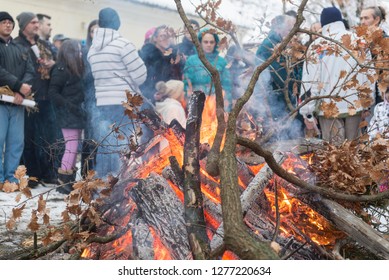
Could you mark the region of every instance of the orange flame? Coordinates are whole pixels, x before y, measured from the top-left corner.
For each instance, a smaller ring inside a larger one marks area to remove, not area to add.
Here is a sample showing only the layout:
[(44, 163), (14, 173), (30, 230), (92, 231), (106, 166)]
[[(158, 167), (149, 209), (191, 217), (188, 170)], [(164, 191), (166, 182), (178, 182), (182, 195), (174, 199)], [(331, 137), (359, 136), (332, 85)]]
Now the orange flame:
[(91, 251), (89, 247), (87, 248), (85, 248), (82, 253), (81, 256), (81, 258), (89, 258), (91, 255)]
[(152, 235), (154, 240), (153, 244), (154, 250), (154, 259), (157, 260), (172, 260), (172, 258), (168, 250), (163, 244), (161, 241), (161, 240), (158, 235), (152, 227), (149, 228), (151, 235)]

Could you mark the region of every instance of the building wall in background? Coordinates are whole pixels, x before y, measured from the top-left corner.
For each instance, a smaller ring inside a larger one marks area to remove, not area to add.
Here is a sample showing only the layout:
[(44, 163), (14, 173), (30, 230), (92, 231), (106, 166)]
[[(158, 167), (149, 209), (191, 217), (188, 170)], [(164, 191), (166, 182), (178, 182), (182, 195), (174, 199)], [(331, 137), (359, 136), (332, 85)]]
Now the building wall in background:
[[(116, 9), (120, 16), (121, 20), (121, 26), (119, 30), (122, 35), (127, 38), (135, 44), (138, 49), (142, 46), (145, 32), (151, 27), (165, 24), (176, 29), (182, 28), (183, 24), (177, 12), (148, 5), (144, 5), (122, 0), (0, 0), (0, 9), (9, 12), (14, 18), (16, 22), (16, 16), (22, 12), (28, 12), (48, 14), (52, 17), (52, 38), (55, 34), (62, 33), (68, 37), (82, 40), (86, 38), (87, 28), (90, 21), (97, 18), (99, 10), (106, 7), (110, 7)], [(19, 30), (17, 22), (12, 37), (16, 37)]]

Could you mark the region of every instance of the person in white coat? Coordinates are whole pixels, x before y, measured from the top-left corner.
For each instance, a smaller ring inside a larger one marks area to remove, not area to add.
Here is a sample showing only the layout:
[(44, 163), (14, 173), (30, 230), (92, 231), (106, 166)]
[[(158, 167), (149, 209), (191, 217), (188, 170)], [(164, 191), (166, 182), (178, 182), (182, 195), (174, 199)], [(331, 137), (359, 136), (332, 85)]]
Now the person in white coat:
[(99, 132), (95, 134), (98, 135), (99, 145), (96, 161), (96, 170), (99, 177), (104, 177), (108, 175), (117, 176), (120, 169), (120, 152), (127, 144), (127, 142), (118, 138), (117, 133), (113, 133), (110, 125), (114, 124), (126, 133), (130, 133), (132, 127), (124, 114), (124, 108), (122, 103), (127, 101), (126, 89), (133, 93), (139, 93), (139, 87), (146, 79), (147, 75), (147, 71), (143, 61), (139, 56), (136, 48), (130, 41), (122, 37), (118, 31), (120, 24), (120, 19), (118, 14), (113, 8), (105, 8), (99, 11), (99, 26), (95, 31), (92, 44), (88, 53), (88, 60), (90, 64), (95, 86), (96, 103), (99, 116)]
[[(163, 121), (169, 125), (175, 118), (183, 128), (186, 128), (186, 116), (185, 111), (182, 105), (184, 101), (184, 82), (177, 80), (170, 80), (166, 82), (161, 81), (156, 84), (156, 88), (157, 92), (155, 93), (154, 98), (156, 101), (156, 110), (161, 116)], [(160, 152), (169, 145), (168, 141), (165, 138), (160, 144)]]
[[(308, 97), (325, 96), (337, 97), (336, 99), (330, 98), (325, 98), (313, 100), (300, 108), (300, 113), (304, 118), (307, 128), (312, 122), (316, 122), (315, 115), (317, 115), (320, 125), (323, 139), (332, 143), (337, 144), (342, 143), (345, 139), (352, 140), (356, 139), (360, 134), (360, 126), (362, 112), (366, 110), (374, 101), (374, 85), (368, 79), (368, 75), (372, 75), (371, 70), (361, 73), (357, 73), (360, 69), (356, 60), (351, 56), (341, 47), (334, 43), (323, 38), (317, 38), (310, 46), (307, 53), (307, 58), (303, 66), (302, 85), (300, 99), (304, 100)], [(336, 7), (324, 8), (321, 15), (322, 34), (336, 41), (341, 42), (343, 37), (349, 35), (352, 42), (357, 36), (345, 29), (341, 13)], [(372, 103), (365, 108), (356, 104), (360, 101), (361, 88), (365, 87), (372, 91), (369, 97)], [(335, 113), (333, 117), (326, 117), (321, 106), (324, 102), (328, 104), (332, 101), (335, 105), (333, 109)], [(349, 87), (344, 87), (345, 84), (353, 78), (355, 72), (356, 80), (355, 86)], [(366, 57), (369, 58), (368, 51)]]

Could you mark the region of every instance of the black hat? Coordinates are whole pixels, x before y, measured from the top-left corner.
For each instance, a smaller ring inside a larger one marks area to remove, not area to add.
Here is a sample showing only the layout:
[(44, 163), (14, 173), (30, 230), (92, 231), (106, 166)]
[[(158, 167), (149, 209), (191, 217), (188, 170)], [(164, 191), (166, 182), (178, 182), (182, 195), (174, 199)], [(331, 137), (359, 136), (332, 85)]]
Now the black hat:
[(7, 19), (13, 22), (14, 27), (15, 25), (15, 24), (14, 20), (11, 15), (8, 12), (2, 11), (0, 13), (0, 22), (4, 20), (8, 20)]
[(118, 14), (114, 9), (110, 8), (105, 8), (99, 11), (99, 27), (104, 28), (108, 28), (116, 30), (118, 30), (120, 26), (120, 19)]
[(323, 27), (328, 24), (331, 23), (338, 21), (342, 21), (342, 15), (340, 11), (340, 10), (335, 7), (330, 7), (328, 8), (324, 8), (322, 11), (320, 20), (321, 22), (321, 26)]

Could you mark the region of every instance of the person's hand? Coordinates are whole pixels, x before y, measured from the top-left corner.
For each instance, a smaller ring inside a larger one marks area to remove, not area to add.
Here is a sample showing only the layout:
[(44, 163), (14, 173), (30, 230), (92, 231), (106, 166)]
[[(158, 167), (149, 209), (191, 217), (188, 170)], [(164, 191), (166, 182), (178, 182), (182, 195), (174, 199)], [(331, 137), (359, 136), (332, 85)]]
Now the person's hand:
[(25, 83), (24, 82), (20, 88), (19, 92), (23, 94), (25, 97), (31, 94), (31, 85)]
[(22, 103), (24, 98), (23, 97), (20, 93), (15, 93), (14, 100), (14, 102), (12, 103), (19, 105)]
[(363, 111), (361, 116), (362, 120), (365, 120), (371, 115), (370, 110), (365, 110)]
[(50, 60), (44, 59), (40, 61), (40, 63), (42, 66), (43, 67), (47, 69), (50, 69), (55, 63), (55, 61), (51, 59)]

